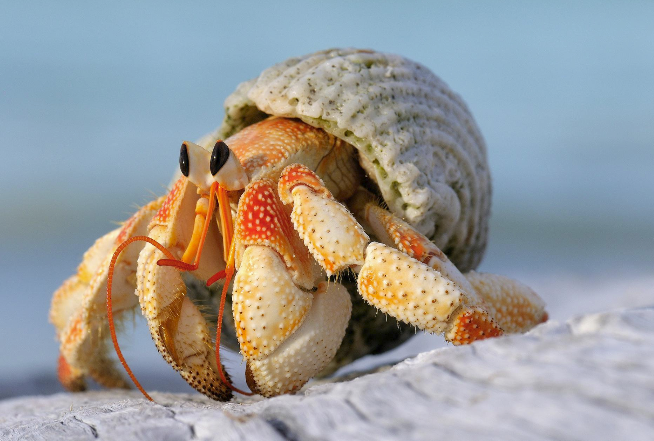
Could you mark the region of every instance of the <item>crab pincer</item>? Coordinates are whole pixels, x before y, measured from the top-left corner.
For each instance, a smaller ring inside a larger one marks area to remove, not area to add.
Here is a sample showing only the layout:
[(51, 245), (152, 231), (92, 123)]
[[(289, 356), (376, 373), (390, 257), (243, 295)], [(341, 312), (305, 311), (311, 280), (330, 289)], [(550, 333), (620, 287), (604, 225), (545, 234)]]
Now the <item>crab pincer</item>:
[[(295, 164), (288, 167), (283, 171), (279, 181), (279, 192), (284, 202), (293, 204), (292, 220), (296, 229), (319, 264), (330, 274), (349, 268), (358, 272), (358, 291), (363, 298), (378, 309), (428, 332), (445, 333), (445, 338), (455, 344), (462, 344), (503, 334), (502, 325), (511, 330), (532, 327), (543, 319), (544, 305), (528, 288), (494, 279), (495, 296), (481, 296), (469, 281), (436, 245), (404, 221), (361, 196), (352, 198), (352, 203), (360, 219), (365, 219), (377, 238), (387, 243), (369, 243), (368, 237), (351, 212), (335, 201), (319, 177), (305, 166)], [(482, 282), (483, 275), (475, 273), (480, 287), (489, 286)], [(519, 305), (523, 307), (517, 314), (506, 313)], [(502, 321), (495, 320), (488, 311), (490, 307)], [(496, 292), (498, 287), (503, 291), (509, 290), (511, 294)]]

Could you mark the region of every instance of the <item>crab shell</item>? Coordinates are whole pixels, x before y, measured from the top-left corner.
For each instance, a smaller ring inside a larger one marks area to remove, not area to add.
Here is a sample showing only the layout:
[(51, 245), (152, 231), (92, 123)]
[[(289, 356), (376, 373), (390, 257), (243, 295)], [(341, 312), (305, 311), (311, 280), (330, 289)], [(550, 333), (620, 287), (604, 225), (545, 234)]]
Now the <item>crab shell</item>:
[[(290, 59), (266, 69), (256, 78), (241, 84), (225, 101), (225, 117), (221, 127), (197, 142), (209, 150), (218, 139), (223, 139), (271, 115), (297, 118), (344, 140), (357, 148), (360, 163), (369, 178), (368, 187), (383, 198), (391, 210), (432, 240), (462, 272), (476, 268), (484, 254), (487, 238), (491, 196), (490, 175), (484, 141), (464, 101), (426, 67), (401, 56), (357, 49), (333, 49)], [(384, 352), (397, 346), (416, 334), (414, 328), (382, 314), (362, 300), (357, 293), (355, 282), (346, 276), (341, 281), (350, 291), (353, 307), (352, 318), (343, 342), (331, 364), (323, 371), (324, 375), (364, 355)], [(189, 278), (185, 279), (191, 296), (205, 301), (208, 295), (216, 304), (220, 285), (209, 291)], [(228, 332), (223, 335), (223, 344), (238, 351), (239, 347), (233, 332)], [(234, 330), (230, 315), (225, 314), (225, 330)]]
[(374, 183), (390, 210), (431, 239), (462, 272), (476, 269), (486, 249), (491, 198), (491, 184), (485, 143), (471, 114), (463, 100), (425, 66), (398, 55), (355, 49), (333, 49), (290, 59), (266, 69), (256, 78), (241, 84), (225, 101), (225, 119), (217, 130), (200, 141), (201, 145), (212, 146), (217, 139), (224, 139), (242, 129), (271, 115), (297, 118), (344, 140), (357, 148), (361, 165)]

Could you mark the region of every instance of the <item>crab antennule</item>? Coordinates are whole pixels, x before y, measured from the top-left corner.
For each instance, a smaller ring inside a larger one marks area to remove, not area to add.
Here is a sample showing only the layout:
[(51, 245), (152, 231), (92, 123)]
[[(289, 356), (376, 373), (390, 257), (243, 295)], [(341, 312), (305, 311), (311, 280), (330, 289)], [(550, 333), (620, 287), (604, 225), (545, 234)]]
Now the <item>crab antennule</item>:
[(214, 212), (215, 206), (214, 188), (212, 185), (208, 199), (201, 197), (196, 205), (196, 217), (191, 241), (182, 257), (181, 261), (189, 263), (193, 262), (193, 268), (196, 269), (199, 267), (199, 263), (203, 247), (209, 227), (209, 223)]
[[(227, 190), (218, 184), (218, 189), (216, 194), (219, 202), (219, 210), (220, 214), (219, 218), (223, 237), (223, 247), (224, 255), (231, 256), (234, 233), (234, 224), (229, 203), (229, 198)], [(221, 270), (210, 277), (206, 282), (206, 286), (210, 286), (219, 280), (226, 277), (226, 270)]]
[(198, 269), (201, 257), (203, 247), (205, 242), (211, 219), (215, 210), (216, 200), (215, 196), (221, 187), (215, 182), (211, 185), (208, 200), (208, 205), (204, 203), (205, 198), (200, 198), (196, 206), (196, 216), (191, 240), (185, 251), (181, 260), (173, 259), (161, 259), (156, 263), (161, 266), (169, 266), (174, 267), (183, 271), (194, 271)]
[(112, 257), (107, 278), (107, 296), (106, 301), (107, 311), (107, 315), (112, 342), (117, 355), (124, 368), (135, 385), (149, 401), (154, 401), (148, 393), (144, 389), (138, 381), (126, 361), (123, 355), (118, 342), (113, 318), (112, 295), (112, 290), (113, 276), (115, 264), (121, 252), (130, 244), (137, 241), (144, 241), (149, 243), (156, 247), (169, 258), (174, 259), (174, 256), (164, 247), (156, 241), (146, 236), (134, 236), (121, 243), (115, 251)]
[(217, 195), (219, 206), (221, 230), (223, 238), (223, 250), (225, 256), (229, 256), (230, 252), (231, 244), (233, 240), (233, 236), (234, 228), (229, 201), (228, 191), (223, 186), (216, 183), (217, 187)]

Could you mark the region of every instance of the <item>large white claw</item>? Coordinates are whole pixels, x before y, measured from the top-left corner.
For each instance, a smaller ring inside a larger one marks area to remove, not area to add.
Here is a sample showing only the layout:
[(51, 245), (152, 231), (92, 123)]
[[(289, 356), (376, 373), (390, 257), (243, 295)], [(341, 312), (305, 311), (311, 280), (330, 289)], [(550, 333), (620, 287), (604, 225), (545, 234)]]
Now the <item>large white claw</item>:
[(333, 358), (341, 343), (351, 314), (351, 300), (347, 291), (341, 284), (330, 282), (321, 282), (314, 294), (313, 304), (301, 326), (269, 356), (259, 360), (248, 360), (246, 375), (249, 387), (256, 392), (264, 396), (271, 396), (296, 391), (312, 377), (322, 370), (327, 363)]
[(243, 262), (236, 276), (232, 295), (234, 320), (237, 325), (236, 330), (242, 354), (249, 359), (260, 359), (270, 354), (291, 334), (300, 326), (312, 305), (313, 295), (300, 289), (294, 284), (290, 273), (277, 253), (271, 247), (251, 245), (243, 253)]
[(319, 282), (316, 293), (310, 290), (315, 286), (310, 254), (293, 229), (287, 212), (277, 195), (272, 181), (262, 179), (253, 182), (248, 186), (240, 199), (235, 232), (236, 250), (242, 250), (233, 292), (234, 318), (242, 354), (246, 358), (248, 384), (252, 390), (265, 396), (271, 396), (291, 392), (298, 389), (328, 364), (340, 345), (351, 314), (351, 301), (348, 292), (340, 284)]

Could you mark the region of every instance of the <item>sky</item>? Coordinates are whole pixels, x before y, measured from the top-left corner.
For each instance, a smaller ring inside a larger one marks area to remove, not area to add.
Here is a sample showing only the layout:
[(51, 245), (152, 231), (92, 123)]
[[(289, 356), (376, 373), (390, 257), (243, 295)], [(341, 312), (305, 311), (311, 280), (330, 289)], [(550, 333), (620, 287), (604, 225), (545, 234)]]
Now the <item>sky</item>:
[[(486, 139), (493, 178), (493, 213), (489, 249), (480, 269), (520, 277), (555, 277), (561, 274), (590, 278), (651, 275), (654, 262), (654, 86), (654, 4), (650, 2), (496, 2), (351, 2), (153, 2), (9, 2), (0, 0), (0, 197), (0, 296), (5, 302), (0, 311), (1, 353), (10, 355), (0, 361), (0, 380), (20, 374), (50, 372), (57, 354), (54, 331), (46, 319), (51, 293), (74, 271), (83, 253), (95, 240), (156, 195), (162, 195), (176, 166), (180, 141), (196, 139), (218, 126), (223, 116), (222, 102), (239, 84), (285, 58), (331, 47), (361, 47), (402, 54), (427, 66), (465, 99)], [(136, 352), (148, 340), (140, 328), (128, 338)]]

